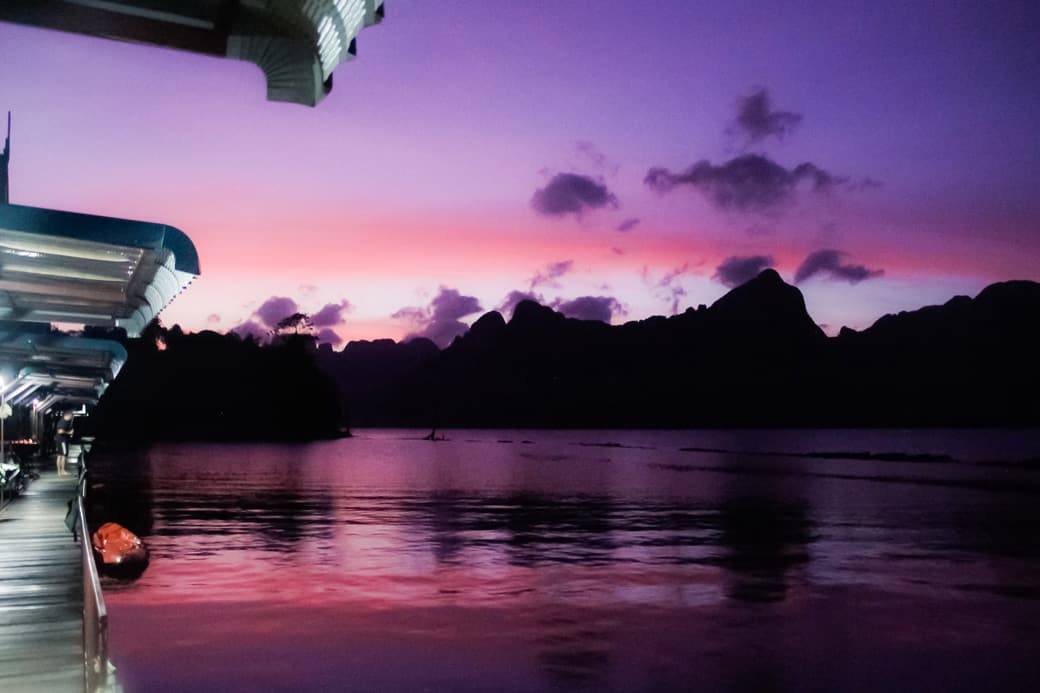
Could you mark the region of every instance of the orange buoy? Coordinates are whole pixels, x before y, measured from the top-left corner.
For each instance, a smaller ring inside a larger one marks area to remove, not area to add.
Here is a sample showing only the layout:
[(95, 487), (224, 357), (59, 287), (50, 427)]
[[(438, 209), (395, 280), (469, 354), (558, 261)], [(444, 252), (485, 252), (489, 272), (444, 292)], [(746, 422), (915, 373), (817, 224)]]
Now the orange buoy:
[(92, 534), (92, 545), (101, 560), (99, 567), (105, 572), (113, 573), (118, 572), (138, 572), (143, 570), (148, 561), (148, 552), (142, 540), (132, 532), (119, 524), (112, 522), (107, 522), (100, 527)]

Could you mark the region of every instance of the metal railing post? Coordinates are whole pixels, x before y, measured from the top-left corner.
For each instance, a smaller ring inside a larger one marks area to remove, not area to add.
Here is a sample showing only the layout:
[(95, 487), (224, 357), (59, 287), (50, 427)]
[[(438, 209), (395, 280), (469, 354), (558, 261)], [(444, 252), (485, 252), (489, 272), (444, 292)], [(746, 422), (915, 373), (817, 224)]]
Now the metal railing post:
[(83, 496), (81, 491), (77, 496), (79, 535), (81, 545), (83, 578), (83, 638), (84, 660), (84, 690), (88, 693), (101, 689), (106, 685), (108, 675), (107, 612), (93, 554), (89, 528), (86, 519)]

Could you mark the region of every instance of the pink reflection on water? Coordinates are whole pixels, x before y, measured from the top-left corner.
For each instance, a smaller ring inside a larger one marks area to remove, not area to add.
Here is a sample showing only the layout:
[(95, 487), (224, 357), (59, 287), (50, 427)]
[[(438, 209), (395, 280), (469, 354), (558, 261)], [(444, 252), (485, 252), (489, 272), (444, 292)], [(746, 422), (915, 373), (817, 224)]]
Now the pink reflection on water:
[[(112, 625), (112, 655), (125, 686), (131, 690), (417, 690), (448, 691), (636, 690), (744, 690), (1013, 689), (1038, 669), (1028, 645), (1039, 635), (1040, 605), (1030, 584), (1036, 573), (1033, 498), (971, 483), (1005, 478), (1004, 467), (974, 464), (997, 448), (982, 435), (809, 432), (452, 432), (450, 442), (427, 443), (415, 432), (381, 432), (351, 440), (305, 446), (167, 446), (99, 468), (109, 493), (141, 503), (124, 509), (129, 527), (138, 522), (154, 558), (137, 582), (105, 584)], [(840, 449), (952, 450), (969, 464), (928, 465), (682, 451), (681, 447), (753, 450)], [(1002, 433), (1002, 448), (1032, 455), (1038, 440)]]

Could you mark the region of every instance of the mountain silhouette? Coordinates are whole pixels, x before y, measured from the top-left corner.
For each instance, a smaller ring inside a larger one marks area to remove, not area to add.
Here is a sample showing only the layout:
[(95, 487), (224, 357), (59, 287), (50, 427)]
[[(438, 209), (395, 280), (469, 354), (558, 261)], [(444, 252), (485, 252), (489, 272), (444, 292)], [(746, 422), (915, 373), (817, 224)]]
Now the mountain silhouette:
[(928, 425), (1035, 425), (1040, 423), (1040, 407), (1036, 402), (1040, 378), (1040, 284), (1027, 281), (1009, 281), (988, 286), (974, 298), (956, 296), (944, 304), (882, 317), (863, 333), (844, 328), (835, 340), (830, 366), (835, 387), (858, 389), (859, 397), (842, 396), (850, 420), (881, 423)]
[(499, 312), (488, 312), (442, 351), (429, 339), (354, 341), (339, 352), (316, 348), (310, 335), (282, 336), (269, 345), (211, 332), (189, 334), (152, 324), (140, 340), (125, 340), (130, 359), (91, 417), (99, 433), (115, 440), (303, 438), (336, 436), (343, 426), (670, 428), (699, 427), (1038, 426), (1040, 417), (1040, 284), (1023, 280), (992, 284), (973, 298), (958, 295), (942, 305), (884, 316), (862, 332), (845, 328), (829, 339), (808, 315), (802, 293), (769, 269), (714, 302), (670, 317), (656, 316), (615, 326), (570, 318), (530, 300), (519, 303), (508, 323)]
[(708, 312), (717, 328), (727, 330), (732, 334), (739, 333), (749, 338), (760, 337), (773, 340), (780, 340), (787, 344), (819, 345), (826, 337), (824, 333), (815, 323), (808, 314), (802, 294), (796, 287), (786, 284), (774, 269), (766, 269), (753, 279), (733, 289), (713, 304)]
[(808, 315), (802, 293), (769, 269), (711, 304), (670, 317), (657, 316), (616, 326), (568, 318), (531, 300), (519, 303), (508, 323), (497, 311), (485, 314), (442, 352), (429, 343), (382, 341), (323, 357), (322, 365), (341, 385), (345, 405), (355, 425), (546, 427), (831, 426), (954, 425), (1036, 425), (1040, 420), (1035, 394), (1040, 391), (1040, 371), (1034, 354), (1040, 353), (1040, 284), (1023, 280), (990, 285), (975, 298), (956, 297), (945, 304), (883, 317), (863, 332), (846, 329), (829, 339)]

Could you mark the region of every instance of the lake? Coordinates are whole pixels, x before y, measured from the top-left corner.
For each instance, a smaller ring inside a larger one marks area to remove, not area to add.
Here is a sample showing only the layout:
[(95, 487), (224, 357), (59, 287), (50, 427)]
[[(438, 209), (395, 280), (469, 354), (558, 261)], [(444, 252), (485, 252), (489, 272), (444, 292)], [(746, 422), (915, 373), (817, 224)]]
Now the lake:
[(447, 441), (421, 440), (427, 431), (361, 430), (351, 439), (304, 444), (169, 444), (133, 453), (96, 453), (92, 458), (92, 524), (114, 519), (141, 535), (151, 550), (152, 563), (137, 581), (104, 581), (110, 620), (110, 656), (126, 691), (331, 690), (370, 691), (716, 691), (1037, 690), (1040, 671), (1040, 431), (443, 431)]

